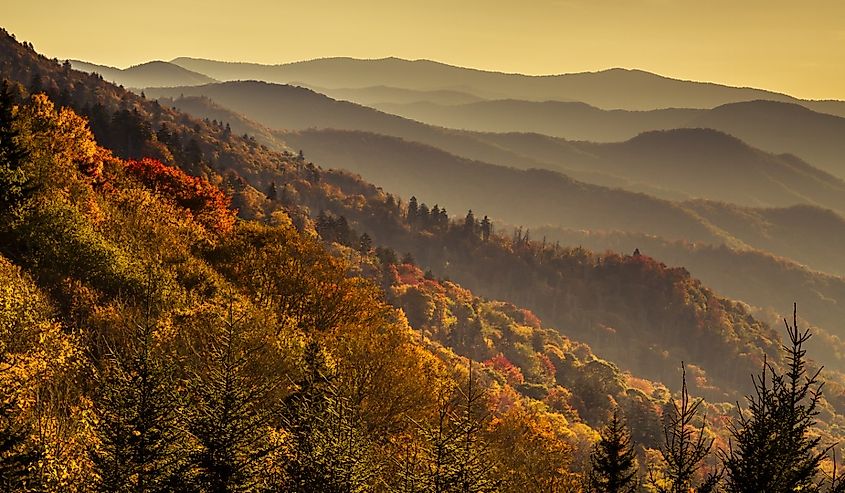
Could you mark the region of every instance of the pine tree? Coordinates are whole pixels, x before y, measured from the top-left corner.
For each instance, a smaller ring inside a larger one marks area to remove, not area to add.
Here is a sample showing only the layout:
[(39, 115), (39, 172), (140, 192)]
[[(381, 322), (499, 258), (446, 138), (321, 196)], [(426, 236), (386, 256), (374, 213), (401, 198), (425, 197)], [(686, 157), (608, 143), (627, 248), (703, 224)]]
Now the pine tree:
[(476, 233), (476, 222), (475, 217), (472, 211), (473, 210), (469, 210), (465, 218), (464, 223), (464, 232), (467, 237), (475, 238)]
[(123, 492), (130, 493), (187, 491), (184, 480), (184, 453), (180, 448), (181, 435), (179, 431), (178, 420), (181, 408), (174, 378), (174, 359), (172, 355), (162, 353), (155, 347), (154, 336), (157, 325), (151, 305), (147, 302), (140, 322), (129, 328), (128, 338), (119, 348), (109, 348), (95, 398), (95, 404), (98, 410), (98, 424), (101, 443), (92, 453), (99, 479), (98, 490), (104, 492)]
[(262, 461), (275, 450), (267, 438), (267, 429), (274, 420), (274, 394), (283, 381), (283, 375), (274, 374), (269, 341), (265, 340), (247, 311), (236, 312), (234, 302), (230, 302), (225, 317), (211, 322), (202, 335), (203, 340), (196, 341), (195, 353), (201, 364), (191, 374), (189, 389), (191, 400), (186, 419), (187, 428), (198, 444), (198, 450), (190, 455), (198, 473), (195, 482), (201, 491), (212, 493), (247, 492), (256, 491), (262, 480)]
[(481, 232), (483, 241), (488, 241), (492, 233), (492, 224), (488, 217), (486, 214), (481, 222)]
[(283, 425), (293, 444), (292, 451), (285, 467), (285, 482), (283, 491), (293, 492), (336, 493), (357, 493), (371, 490), (371, 486), (379, 471), (379, 466), (373, 459), (372, 448), (363, 432), (356, 411), (335, 385), (324, 354), (318, 343), (311, 340), (306, 346), (304, 355), (305, 375), (297, 384), (298, 389), (286, 399), (283, 414)]
[[(664, 435), (664, 443), (660, 451), (666, 466), (665, 476), (668, 484), (658, 482), (653, 474), (649, 474), (649, 482), (659, 493), (687, 493), (695, 488), (695, 477), (704, 459), (711, 451), (714, 440), (706, 437), (705, 430), (706, 415), (701, 417), (701, 426), (694, 430), (694, 422), (698, 417), (698, 410), (703, 401), (690, 398), (687, 388), (684, 368), (683, 364), (682, 386), (680, 403), (673, 399), (664, 413), (663, 421)], [(700, 493), (716, 484), (721, 474), (717, 472), (705, 479), (706, 488), (698, 488)]]
[(637, 471), (635, 454), (632, 445), (630, 433), (619, 415), (618, 410), (615, 410), (610, 421), (605, 427), (597, 444), (592, 452), (590, 460), (591, 466), (588, 478), (590, 491), (597, 493), (613, 493), (634, 492), (637, 486), (636, 475)]
[(489, 417), (484, 404), (486, 396), (472, 370), (472, 363), (470, 360), (470, 372), (465, 387), (458, 388), (453, 395), (445, 394), (441, 397), (436, 419), (433, 423), (416, 423), (423, 443), (422, 449), (406, 453), (405, 460), (400, 464), (399, 485), (402, 492), (451, 493), (478, 493), (498, 491), (500, 484), (494, 478), (495, 465), (488, 455), (488, 448), (481, 436)]
[(412, 196), (409, 201), (408, 206), (406, 220), (408, 224), (413, 225), (416, 223), (419, 210), (417, 200), (415, 196)]
[(797, 325), (797, 308), (794, 306), (792, 326), (784, 319), (790, 345), (783, 348), (787, 355), (786, 374), (780, 374), (767, 360), (760, 375), (754, 378), (755, 395), (748, 397), (748, 415), (739, 414), (731, 426), (732, 439), (731, 447), (724, 460), (727, 474), (727, 491), (732, 493), (762, 491), (775, 493), (796, 491), (817, 492), (823, 490), (817, 479), (820, 465), (829, 449), (820, 449), (820, 437), (808, 433), (815, 424), (823, 385), (818, 379), (821, 369), (808, 374), (804, 345), (811, 337), (809, 330), (800, 331)]
[(28, 152), (19, 140), (20, 136), (18, 131), (15, 127), (14, 100), (11, 89), (7, 81), (3, 80), (0, 90), (0, 208), (11, 207), (25, 196), (28, 186), (28, 181), (22, 168), (29, 156)]

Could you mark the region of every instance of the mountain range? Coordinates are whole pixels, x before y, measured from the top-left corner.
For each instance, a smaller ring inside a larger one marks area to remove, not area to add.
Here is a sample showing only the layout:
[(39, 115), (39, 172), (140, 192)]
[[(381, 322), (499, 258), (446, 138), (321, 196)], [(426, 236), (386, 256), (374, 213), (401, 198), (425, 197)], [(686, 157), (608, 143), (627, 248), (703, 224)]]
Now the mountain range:
[(763, 99), (768, 100), (798, 103), (816, 111), (845, 116), (845, 103), (838, 101), (820, 101), (800, 100), (790, 96), (760, 89), (731, 87), (712, 83), (677, 80), (643, 71), (616, 68), (602, 71), (559, 75), (533, 76), (486, 71), (452, 66), (428, 60), (405, 60), (397, 58), (366, 60), (347, 58), (327, 58), (277, 65), (228, 62), (183, 57), (174, 59), (171, 63), (222, 81), (253, 80), (287, 84), (298, 83), (327, 88), (360, 88), (383, 86), (423, 91), (446, 90), (465, 92), (487, 99), (512, 99), (534, 101), (577, 101), (605, 109), (647, 110), (665, 108), (710, 108), (729, 103)]

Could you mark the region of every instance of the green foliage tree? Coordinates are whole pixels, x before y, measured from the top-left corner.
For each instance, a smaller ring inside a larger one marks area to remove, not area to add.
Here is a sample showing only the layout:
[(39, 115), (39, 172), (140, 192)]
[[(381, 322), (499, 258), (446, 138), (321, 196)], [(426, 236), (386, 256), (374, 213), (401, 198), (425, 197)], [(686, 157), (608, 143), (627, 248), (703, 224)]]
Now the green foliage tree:
[(630, 433), (619, 415), (619, 410), (615, 410), (610, 420), (602, 432), (601, 438), (593, 450), (590, 460), (591, 465), (588, 480), (589, 491), (596, 493), (613, 493), (634, 492), (637, 486), (636, 476), (637, 472), (636, 459), (632, 444)]
[(799, 491), (806, 492), (821, 492), (823, 487), (819, 480), (819, 467), (830, 449), (821, 447), (821, 438), (810, 432), (818, 416), (823, 383), (819, 381), (820, 368), (814, 372), (808, 372), (805, 345), (812, 335), (808, 330), (801, 331), (797, 324), (797, 308), (794, 307), (792, 325), (784, 319), (790, 345), (783, 347), (788, 365), (783, 375), (766, 361), (760, 375), (754, 377), (755, 395), (748, 397), (748, 414), (740, 413), (731, 425), (732, 445), (724, 459), (726, 470), (726, 491), (733, 493), (764, 491), (775, 493)]

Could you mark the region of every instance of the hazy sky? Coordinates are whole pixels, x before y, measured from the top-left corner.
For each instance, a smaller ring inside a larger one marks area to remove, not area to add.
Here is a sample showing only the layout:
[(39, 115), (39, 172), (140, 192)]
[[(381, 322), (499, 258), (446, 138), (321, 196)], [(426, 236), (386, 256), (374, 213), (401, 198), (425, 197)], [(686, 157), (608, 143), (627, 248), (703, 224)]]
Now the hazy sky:
[(329, 56), (427, 58), (457, 65), (512, 72), (543, 74), (597, 70), (613, 67), (638, 68), (674, 77), (772, 89), (801, 97), (845, 99), (845, 0), (568, 0), (514, 1), (492, 0), (366, 0), (350, 1), (298, 0), (293, 2), (276, 0), (202, 1), (154, 0), (131, 2), (97, 0), (42, 0), (6, 2), (0, 20), (3, 26), (50, 57), (73, 58), (122, 67), (154, 59), (168, 60), (180, 56), (276, 63)]

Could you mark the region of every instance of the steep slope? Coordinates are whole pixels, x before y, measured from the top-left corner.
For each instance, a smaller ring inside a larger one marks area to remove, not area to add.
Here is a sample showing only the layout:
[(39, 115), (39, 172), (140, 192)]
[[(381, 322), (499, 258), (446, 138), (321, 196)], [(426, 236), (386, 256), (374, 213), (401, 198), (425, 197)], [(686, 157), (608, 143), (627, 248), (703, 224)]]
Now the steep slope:
[(74, 69), (90, 73), (97, 73), (110, 82), (132, 88), (188, 86), (206, 84), (216, 82), (212, 78), (202, 74), (188, 70), (172, 63), (161, 61), (154, 61), (148, 62), (123, 69), (93, 64), (84, 61), (70, 60), (71, 64)]
[(559, 170), (569, 175), (591, 183), (640, 191), (671, 200), (681, 200), (697, 197), (749, 206), (787, 206), (797, 204), (811, 204), (843, 211), (842, 193), (844, 189), (842, 180), (791, 155), (773, 155), (751, 147), (734, 137), (712, 130), (699, 128), (647, 132), (622, 143), (602, 144), (569, 141), (537, 134), (518, 133), (500, 134), (474, 134), (475, 139), (504, 148), (542, 164), (543, 168)]
[(224, 122), (232, 132), (238, 135), (247, 135), (253, 138), (259, 143), (277, 151), (289, 151), (285, 144), (269, 129), (241, 115), (216, 104), (208, 98), (200, 97), (184, 97), (176, 100), (166, 99), (159, 100), (160, 104), (168, 107), (177, 108), (181, 111), (208, 120), (213, 120), (220, 123)]
[(774, 253), (781, 256), (793, 259), (814, 269), (838, 275), (845, 275), (845, 261), (841, 254), (841, 246), (845, 240), (845, 219), (832, 211), (809, 206), (796, 206), (785, 208), (757, 209), (703, 201), (693, 201), (682, 204), (687, 208), (696, 213), (713, 225), (726, 231), (739, 240), (758, 249)]
[(843, 336), (842, 321), (845, 317), (845, 277), (822, 273), (788, 259), (753, 249), (734, 249), (726, 246), (680, 241), (668, 241), (659, 237), (641, 234), (628, 234), (617, 232), (594, 232), (582, 230), (565, 230), (558, 228), (537, 228), (531, 233), (568, 245), (578, 245), (593, 251), (633, 252), (637, 250), (671, 266), (682, 267), (722, 295), (756, 306), (755, 315), (776, 324), (780, 322), (776, 315), (782, 307), (796, 301), (804, 313), (807, 320), (821, 329), (813, 345), (813, 352), (839, 370), (845, 368), (845, 340)]
[[(796, 208), (806, 238), (813, 238), (813, 248), (804, 248), (800, 239), (786, 233), (790, 226), (760, 216), (759, 211), (723, 204), (705, 202), (708, 214), (691, 206), (692, 217), (665, 209), (668, 203), (606, 189), (601, 194), (572, 192), (565, 184), (574, 182), (539, 172), (521, 173), (461, 158), (421, 144), (367, 133), (326, 130), (308, 130), (279, 134), (294, 149), (303, 149), (307, 156), (331, 166), (345, 168), (361, 174), (385, 188), (409, 196), (417, 193), (454, 211), (472, 208), (512, 224), (537, 226), (550, 225), (595, 229), (650, 232), (672, 239), (694, 239), (740, 247), (748, 245), (794, 259), (813, 268), (836, 274), (845, 273), (845, 265), (836, 250), (844, 225), (826, 218), (837, 217), (815, 207)], [(824, 199), (827, 207), (839, 207), (837, 192), (825, 197), (825, 190), (835, 190), (839, 182), (789, 156), (769, 156), (719, 133), (692, 130), (649, 135), (640, 140), (606, 146), (571, 142), (535, 134), (497, 134), (459, 133), (457, 139), (483, 143), (486, 154), (509, 148), (513, 155), (530, 155), (535, 166), (562, 169), (551, 162), (565, 155), (570, 163), (593, 163), (579, 168), (567, 168), (563, 171), (588, 181), (643, 191), (679, 201), (703, 190), (685, 182), (675, 191), (602, 173), (603, 153), (618, 147), (633, 146), (647, 164), (659, 157), (659, 163), (678, 177), (683, 173), (672, 168), (691, 160), (703, 176), (722, 165), (722, 160), (737, 165), (730, 173), (741, 172), (745, 181), (727, 180), (706, 190), (712, 193), (748, 203), (744, 188), (756, 189), (759, 183), (769, 183), (774, 190), (784, 190), (783, 180), (793, 180), (813, 187), (785, 192), (783, 196), (767, 192), (756, 195), (756, 201), (771, 200), (780, 205), (804, 201), (812, 204)], [(444, 135), (445, 130), (421, 127), (419, 123), (387, 118), (382, 114), (347, 103), (337, 103), (309, 91), (269, 85), (270, 94), (304, 94), (317, 116), (302, 115), (308, 123), (353, 125), (356, 121), (374, 119), (378, 129), (393, 133), (395, 128), (413, 128), (406, 135)], [(301, 110), (296, 96), (290, 106), (277, 101), (276, 113), (265, 117), (275, 121), (281, 118), (296, 124), (293, 115)], [(497, 198), (518, 191), (537, 207), (511, 207)], [(701, 152), (690, 155), (683, 151), (688, 134)], [(224, 93), (238, 102), (241, 92), (227, 84)], [(496, 181), (495, 195), (478, 186)], [(649, 212), (629, 218), (631, 206)], [(550, 183), (557, 183), (565, 193), (551, 191)], [(637, 179), (653, 181), (654, 176), (633, 175)], [(652, 217), (672, 217), (670, 221), (653, 221)], [(344, 117), (335, 120), (328, 116), (336, 111)], [(723, 144), (730, 153), (718, 153)], [(547, 198), (537, 193), (549, 189)], [(642, 145), (657, 140), (659, 145)], [(749, 159), (758, 166), (747, 166)]]
[(280, 83), (298, 82), (321, 87), (364, 87), (384, 85), (407, 89), (426, 90), (450, 89), (468, 92), (487, 99), (503, 99), (579, 101), (601, 108), (643, 110), (662, 108), (712, 108), (726, 103), (763, 99), (779, 101), (797, 102), (817, 111), (845, 116), (845, 103), (838, 101), (801, 101), (789, 96), (759, 89), (729, 87), (717, 84), (677, 80), (638, 70), (614, 69), (597, 72), (542, 76), (531, 76), (493, 72), (457, 67), (426, 60), (411, 61), (394, 58), (375, 60), (363, 60), (348, 58), (328, 58), (278, 65), (224, 62), (189, 58), (177, 58), (171, 62), (188, 69), (209, 75), (219, 80), (245, 80), (252, 79)]
[[(678, 356), (690, 362), (696, 390), (713, 396), (734, 398), (748, 384), (745, 369), (759, 367), (760, 348), (777, 351), (777, 335), (754, 318), (742, 306), (718, 297), (680, 270), (648, 260), (545, 248), (522, 237), (512, 243), (498, 236), (485, 242), (471, 221), (447, 225), (444, 232), (407, 222), (407, 209), (397, 206), (395, 197), (343, 172), (324, 170), (290, 155), (274, 153), (229, 134), (217, 125), (157, 106), (102, 82), (98, 78), (64, 71), (57, 65), (18, 46), (0, 49), (0, 74), (37, 74), (46, 86), (73, 85), (75, 98), (68, 103), (91, 111), (94, 96), (116, 116), (126, 111), (142, 123), (161, 130), (163, 123), (175, 132), (161, 132), (168, 139), (158, 141), (159, 132), (142, 134), (147, 140), (134, 145), (138, 148), (168, 150), (180, 166), (221, 181), (217, 170), (227, 173), (220, 183), (243, 199), (248, 182), (268, 195), (255, 194), (241, 213), (254, 214), (263, 210), (267, 222), (284, 222), (277, 226), (242, 224), (233, 238), (226, 238), (225, 247), (211, 251), (214, 268), (247, 293), (258, 294), (255, 290), (269, 289), (260, 299), (284, 298), (301, 282), (331, 289), (350, 280), (346, 276), (315, 279), (307, 269), (322, 262), (301, 262), (304, 253), (326, 257), (313, 248), (313, 236), (293, 231), (278, 207), (285, 205), (293, 223), (308, 231), (311, 223), (303, 214), (330, 208), (371, 229), (374, 237), (396, 245), (400, 252), (411, 249), (426, 265), (449, 276), (469, 278), (483, 289), (494, 288), (568, 318), (572, 325), (560, 330), (596, 337), (608, 354), (619, 354), (626, 365), (648, 364), (647, 373), (663, 376), (677, 385)], [(140, 234), (132, 246), (152, 243), (177, 264), (188, 263), (174, 273), (177, 282), (198, 293), (226, 293), (225, 285), (201, 282), (209, 274), (203, 262), (196, 263), (194, 249), (169, 247), (203, 240), (188, 233), (165, 241), (155, 234)], [(369, 375), (369, 362), (382, 363), (372, 350), (394, 357), (397, 353), (374, 339), (340, 337), (332, 350), (358, 350), (354, 375)], [(605, 388), (619, 388), (614, 382), (620, 374), (610, 366), (589, 357), (582, 361), (592, 381), (586, 381), (584, 389), (600, 389), (596, 396), (613, 396)], [(518, 325), (535, 323), (523, 313), (508, 315), (515, 322), (491, 327), (490, 320), (502, 320), (500, 315), (481, 321), (480, 327), (507, 335), (512, 349), (529, 345), (526, 330)], [(181, 154), (181, 144), (172, 138), (199, 140), (204, 156), (199, 162)], [(157, 226), (158, 218), (130, 205), (124, 208), (134, 221)], [(95, 228), (112, 223), (85, 202), (86, 220)], [(637, 394), (649, 385), (640, 381), (635, 388), (621, 389), (645, 407), (654, 405)], [(515, 373), (498, 357), (490, 364), (504, 381)], [(159, 170), (166, 183), (174, 176), (174, 169), (151, 164), (139, 168)], [(118, 223), (110, 233), (126, 239), (136, 230)], [(324, 319), (325, 305), (318, 301), (307, 323)], [(289, 269), (306, 266), (296, 283), (287, 285)], [(380, 395), (379, 403), (394, 409), (393, 393)], [(92, 293), (82, 290), (74, 306), (84, 306)], [(512, 394), (497, 394), (496, 402), (513, 402)], [(406, 383), (413, 381), (406, 369), (396, 375)], [(490, 283), (491, 276), (504, 275), (508, 282)], [(376, 257), (390, 257), (388, 249), (376, 249)], [(531, 338), (530, 344), (545, 346), (543, 337)], [(567, 306), (546, 305), (550, 300), (565, 300)], [(641, 350), (642, 359), (633, 358), (631, 349)], [(725, 354), (737, 356), (725, 367)], [(263, 263), (266, 254), (280, 263)], [(349, 258), (359, 255), (351, 249), (343, 251)], [(376, 299), (372, 292), (363, 296), (369, 303)], [(129, 152), (130, 146), (115, 148), (121, 154)], [(401, 392), (406, 388), (388, 386), (391, 392)], [(184, 199), (190, 204), (192, 187)], [(648, 341), (664, 341), (669, 348)], [(104, 185), (104, 194), (115, 189)], [(87, 236), (71, 235), (73, 241)], [(653, 388), (644, 394), (661, 393)], [(581, 356), (571, 360), (581, 365)]]

